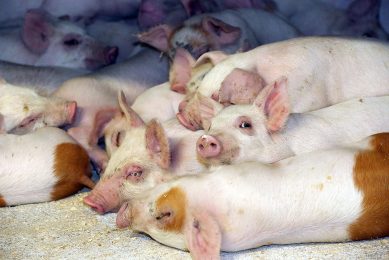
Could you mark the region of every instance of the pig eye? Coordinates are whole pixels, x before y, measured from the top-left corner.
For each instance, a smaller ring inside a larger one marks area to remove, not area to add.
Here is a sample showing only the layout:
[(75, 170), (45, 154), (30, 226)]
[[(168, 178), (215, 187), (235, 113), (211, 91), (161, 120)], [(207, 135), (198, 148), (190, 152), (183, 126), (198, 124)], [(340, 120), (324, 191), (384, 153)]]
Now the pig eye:
[(160, 220), (167, 217), (169, 218), (171, 216), (171, 212), (167, 211), (169, 212), (163, 212), (155, 218), (157, 219), (155, 220)]
[(68, 39), (64, 41), (64, 45), (71, 47), (73, 47), (78, 45), (82, 42), (80, 40), (73, 38), (69, 39)]
[(243, 129), (247, 128), (251, 128), (252, 126), (250, 122), (248, 122), (244, 121), (240, 123), (239, 128)]
[(143, 173), (143, 171), (141, 170), (137, 170), (139, 171), (133, 171), (128, 174), (127, 178), (130, 177), (141, 177)]
[(32, 124), (36, 121), (37, 121), (37, 117), (33, 117), (29, 118), (27, 120), (23, 120), (23, 122), (21, 122), (21, 124), (17, 127), (21, 128), (24, 128)]
[(115, 132), (112, 136), (112, 143), (115, 147), (119, 147), (121, 145), (124, 138), (124, 132), (122, 131), (117, 131), (119, 132)]
[(254, 135), (255, 133), (253, 127), (252, 122), (250, 118), (246, 116), (240, 116), (235, 122), (235, 124), (234, 124), (237, 129), (238, 127), (240, 131), (245, 134), (250, 135)]

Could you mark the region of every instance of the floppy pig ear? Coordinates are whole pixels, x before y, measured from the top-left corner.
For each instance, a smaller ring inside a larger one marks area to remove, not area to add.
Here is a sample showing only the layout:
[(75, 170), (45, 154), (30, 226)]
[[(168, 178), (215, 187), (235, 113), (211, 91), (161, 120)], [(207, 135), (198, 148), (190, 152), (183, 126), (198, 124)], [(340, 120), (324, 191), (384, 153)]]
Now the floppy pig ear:
[(152, 46), (157, 49), (163, 52), (168, 52), (169, 46), (168, 42), (173, 32), (173, 28), (171, 26), (164, 24), (162, 24), (154, 27), (145, 32), (142, 33), (138, 35), (138, 39), (139, 41), (147, 44)]
[(252, 72), (237, 68), (235, 68), (223, 81), (220, 88), (219, 93), (219, 102), (223, 104), (249, 104), (253, 102), (263, 88), (265, 84), (263, 80), (258, 73)]
[(49, 17), (47, 13), (41, 10), (34, 9), (29, 11), (25, 14), (24, 23), (22, 29), (22, 39), (24, 43), (32, 52), (37, 54), (41, 54), (45, 52), (49, 45), (49, 38), (53, 35), (54, 31), (53, 27), (49, 20)]
[(145, 125), (144, 121), (143, 121), (137, 113), (129, 106), (124, 93), (123, 91), (120, 91), (118, 96), (118, 100), (121, 111), (125, 114), (127, 121), (130, 123), (131, 127), (140, 127)]
[(185, 230), (186, 236), (186, 240), (187, 246), (190, 252), (193, 259), (219, 259), (220, 255), (221, 239), (222, 239), (220, 229), (215, 219), (206, 212), (199, 212), (193, 215), (193, 219), (190, 220)]
[(255, 105), (259, 107), (264, 113), (267, 118), (266, 126), (269, 132), (274, 132), (279, 131), (283, 127), (287, 120), (289, 116), (290, 112), (290, 103), (287, 90), (287, 77), (282, 77), (273, 83), (265, 87), (258, 96), (255, 101)]
[(182, 94), (186, 94), (186, 85), (189, 81), (191, 77), (191, 70), (195, 62), (194, 58), (193, 58), (189, 52), (179, 47), (176, 51), (171, 68), (169, 74), (170, 85), (171, 90), (175, 91)]
[(214, 66), (219, 63), (226, 59), (228, 56), (227, 54), (221, 51), (213, 51), (205, 53), (199, 57), (194, 65), (196, 67), (200, 65), (204, 64), (208, 62), (212, 63), (213, 67)]
[(233, 43), (239, 39), (241, 35), (241, 29), (238, 27), (233, 26), (224, 22), (223, 21), (213, 17), (207, 16), (205, 16), (202, 20), (202, 26), (205, 31), (213, 37), (217, 42), (217, 43), (222, 45), (229, 44)]
[(204, 96), (199, 93), (197, 93), (195, 98), (197, 99), (198, 103), (199, 114), (201, 121), (202, 128), (206, 130), (209, 129), (210, 124), (212, 119), (219, 111), (223, 109), (223, 105), (215, 101), (211, 98)]
[(149, 152), (151, 156), (157, 163), (161, 168), (166, 169), (170, 168), (170, 160), (171, 162), (170, 153), (170, 149), (168, 139), (161, 124), (154, 119), (147, 124), (146, 129), (146, 147)]

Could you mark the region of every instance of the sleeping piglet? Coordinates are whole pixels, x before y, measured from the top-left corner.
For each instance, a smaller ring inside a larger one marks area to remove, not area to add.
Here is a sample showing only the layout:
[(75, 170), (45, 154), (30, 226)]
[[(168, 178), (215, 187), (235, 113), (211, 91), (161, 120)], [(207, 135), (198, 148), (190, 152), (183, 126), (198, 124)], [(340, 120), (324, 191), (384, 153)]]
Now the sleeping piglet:
[(110, 143), (112, 153), (104, 173), (102, 177), (96, 186), (84, 200), (84, 203), (96, 211), (101, 214), (118, 209), (122, 202), (120, 197), (124, 189), (126, 193), (139, 194), (161, 182), (180, 174), (196, 174), (205, 168), (197, 161), (195, 145), (197, 140), (204, 132), (202, 131), (193, 132), (183, 127), (175, 118), (161, 123), (153, 119), (147, 123), (144, 123), (140, 116), (128, 106), (122, 93), (119, 102), (124, 116), (123, 120), (128, 129), (112, 136), (115, 137)]
[(17, 134), (23, 134), (45, 126), (59, 126), (72, 123), (76, 114), (77, 104), (73, 101), (68, 101), (64, 99), (56, 97), (47, 97), (39, 95), (36, 90), (15, 86), (7, 83), (2, 79), (0, 79), (0, 132), (7, 132)]
[(158, 185), (134, 198), (131, 193), (128, 203), (123, 204), (117, 216), (117, 225), (122, 228), (129, 226), (132, 230), (146, 233), (162, 244), (189, 251), (194, 259), (219, 259), (220, 251), (238, 251), (271, 244), (282, 244), (341, 241), (371, 239), (389, 235), (389, 193), (388, 184), (389, 162), (389, 136), (387, 133), (373, 136), (352, 147), (314, 152), (286, 159), (270, 165), (253, 162), (218, 167), (211, 172), (192, 176), (185, 176)]
[(0, 135), (0, 207), (6, 206), (50, 201), (60, 199), (73, 194), (80, 190), (84, 185), (91, 189), (95, 186), (90, 178), (91, 172), (88, 155), (83, 148), (79, 145), (64, 131), (58, 128), (47, 127), (36, 130), (35, 132), (20, 136), (11, 134)]

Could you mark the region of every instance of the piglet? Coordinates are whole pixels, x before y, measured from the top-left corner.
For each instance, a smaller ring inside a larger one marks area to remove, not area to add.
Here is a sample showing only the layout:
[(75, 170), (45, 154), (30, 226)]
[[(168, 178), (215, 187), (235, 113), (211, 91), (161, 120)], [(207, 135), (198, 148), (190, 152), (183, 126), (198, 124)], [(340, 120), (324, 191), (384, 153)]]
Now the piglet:
[(0, 43), (1, 54), (0, 52), (0, 59), (12, 62), (31, 65), (48, 66), (57, 66), (92, 70), (114, 63), (118, 54), (118, 47), (113, 47), (105, 46), (93, 38), (86, 34), (85, 30), (78, 25), (69, 21), (61, 20), (53, 17), (48, 13), (38, 9), (34, 9), (29, 11), (25, 14), (23, 26), (20, 28), (3, 29), (1, 32)]
[(383, 132), (389, 132), (389, 96), (357, 98), (314, 111), (302, 113), (290, 113), (290, 102), (288, 98), (286, 78), (281, 78), (264, 89), (252, 104), (229, 106), (220, 111), (211, 121), (207, 134), (200, 137), (197, 143), (197, 152), (199, 160), (206, 165), (234, 164), (246, 161), (258, 161), (266, 163), (272, 163), (288, 157), (321, 149), (327, 149), (356, 142), (371, 135)]
[(85, 186), (91, 189), (95, 186), (91, 178), (91, 172), (88, 155), (83, 148), (79, 145), (64, 131), (57, 128), (45, 127), (23, 136), (9, 134), (5, 135), (0, 135), (0, 207), (30, 203), (44, 202), (48, 201), (57, 200), (71, 195), (75, 193)]
[[(250, 51), (231, 55), (227, 55), (220, 52), (210, 52), (205, 54), (197, 60), (197, 65), (212, 62), (215, 66), (204, 77), (195, 92), (190, 90), (184, 104), (180, 104), (180, 110), (178, 117), (181, 123), (191, 129), (199, 129), (203, 127), (202, 122), (205, 118), (206, 122), (219, 111), (220, 103), (224, 105), (252, 103), (263, 87), (286, 75), (288, 79), (288, 89), (291, 112), (305, 112), (321, 108), (353, 98), (383, 95), (389, 94), (389, 87), (387, 83), (389, 79), (389, 67), (384, 64), (389, 64), (389, 46), (382, 42), (364, 39), (351, 39), (332, 37), (303, 37), (261, 46)], [(200, 114), (203, 105), (209, 112), (205, 115)], [(362, 70), (366, 73), (358, 73)], [(374, 70), (369, 69), (373, 66)]]
[(64, 99), (56, 97), (47, 97), (39, 95), (37, 91), (9, 84), (2, 79), (0, 79), (0, 131), (18, 134), (23, 134), (45, 126), (59, 126), (72, 123), (75, 117), (77, 106), (76, 102), (72, 101), (68, 101)]
[(271, 165), (266, 165), (254, 162), (219, 167), (211, 172), (193, 176), (185, 176), (156, 186), (152, 189), (143, 192), (137, 197), (128, 196), (130, 200), (121, 207), (116, 220), (117, 225), (122, 228), (129, 226), (132, 230), (146, 233), (162, 244), (189, 251), (194, 259), (219, 259), (220, 251), (236, 251), (259, 247), (264, 245), (321, 242), (333, 242), (355, 240), (372, 239), (389, 235), (389, 194), (388, 183), (389, 161), (389, 134), (378, 134), (356, 145), (360, 148), (341, 148), (314, 152), (286, 159)]
[(161, 182), (178, 175), (183, 174), (195, 174), (205, 169), (196, 158), (196, 152), (195, 148), (196, 140), (205, 132), (201, 131), (193, 132), (181, 126), (175, 118), (161, 123), (153, 119), (146, 124), (135, 111), (128, 106), (124, 99), (124, 95), (122, 93), (120, 102), (124, 120), (122, 127), (127, 126), (127, 130), (123, 130), (115, 135), (111, 135), (111, 142), (106, 142), (111, 145), (111, 156), (108, 162), (106, 170), (97, 185), (88, 196), (84, 198), (84, 203), (96, 211), (101, 214), (111, 211), (116, 211), (120, 206), (122, 202), (120, 189), (124, 189), (129, 193), (139, 194)]
[(78, 107), (78, 113), (73, 123), (68, 130), (68, 133), (78, 141), (87, 151), (92, 160), (95, 162), (100, 169), (104, 169), (108, 160), (106, 152), (97, 145), (99, 137), (102, 137), (105, 125), (120, 111), (117, 99), (117, 93), (122, 90), (125, 94), (129, 103), (133, 102), (137, 96), (152, 86), (159, 84), (166, 81), (168, 77), (168, 66), (166, 58), (161, 58), (158, 52), (150, 49), (144, 49), (128, 60), (124, 62), (103, 68), (97, 72), (81, 77), (77, 77), (64, 82), (54, 93), (54, 96), (63, 98), (67, 100), (76, 100)]
[(290, 24), (278, 16), (266, 11), (257, 9), (238, 9), (236, 10), (227, 10), (215, 13), (203, 14), (192, 17), (184, 22), (183, 26), (175, 28), (167, 24), (160, 25), (152, 28), (148, 31), (139, 35), (139, 40), (167, 53), (173, 58), (176, 48), (185, 48), (196, 58), (206, 52), (214, 50), (221, 50), (228, 53), (234, 53), (240, 51), (246, 51), (259, 45), (292, 38), (301, 34)]

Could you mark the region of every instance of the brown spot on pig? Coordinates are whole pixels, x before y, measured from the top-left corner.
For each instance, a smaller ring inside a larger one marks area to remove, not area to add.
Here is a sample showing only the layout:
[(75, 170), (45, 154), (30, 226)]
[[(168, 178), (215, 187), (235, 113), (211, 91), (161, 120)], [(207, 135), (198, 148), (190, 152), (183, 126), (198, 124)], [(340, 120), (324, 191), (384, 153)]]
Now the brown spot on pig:
[(363, 194), (363, 208), (362, 215), (350, 226), (349, 230), (350, 238), (353, 240), (358, 240), (375, 238), (389, 235), (389, 134), (376, 134), (371, 142), (372, 150), (359, 153), (356, 157), (356, 163), (354, 167), (354, 183)]
[(54, 172), (58, 179), (58, 181), (54, 187), (51, 196), (53, 200), (57, 200), (73, 194), (75, 193), (85, 186), (91, 189), (94, 187), (94, 183), (90, 178), (92, 174), (90, 169), (89, 158), (86, 152), (80, 145), (71, 143), (62, 143), (56, 147), (55, 153)]
[(177, 233), (181, 232), (184, 226), (185, 219), (186, 215), (186, 197), (184, 191), (177, 187), (174, 187), (165, 193), (160, 196), (156, 202), (156, 210), (158, 213), (157, 220), (161, 221), (162, 226), (161, 228), (167, 231), (177, 232)]
[(4, 199), (3, 200), (3, 196), (0, 195), (0, 207), (3, 207), (7, 206), (7, 205)]

